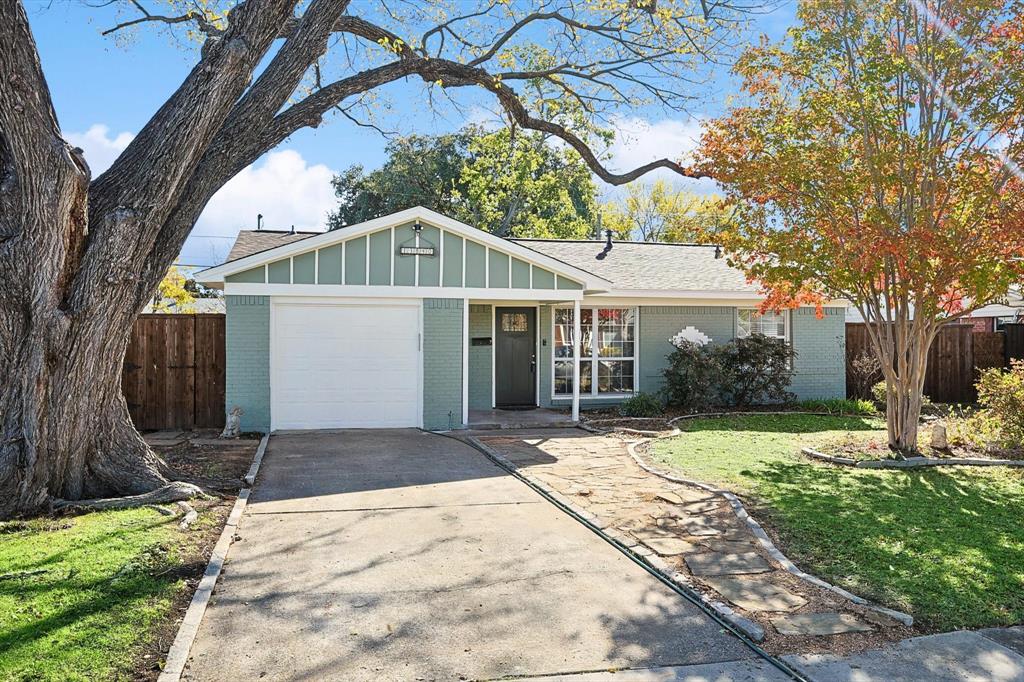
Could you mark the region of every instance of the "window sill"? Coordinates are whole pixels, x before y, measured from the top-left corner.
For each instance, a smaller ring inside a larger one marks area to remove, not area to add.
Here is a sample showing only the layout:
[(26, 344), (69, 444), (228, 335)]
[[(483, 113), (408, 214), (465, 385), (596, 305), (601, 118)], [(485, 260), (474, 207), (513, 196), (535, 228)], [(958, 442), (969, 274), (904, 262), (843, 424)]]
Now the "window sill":
[[(594, 395), (592, 394), (580, 394), (580, 400), (621, 399), (628, 398), (637, 394), (630, 391), (630, 393), (607, 393)], [(564, 400), (571, 401), (573, 396), (570, 394), (555, 394), (551, 396), (551, 400)]]

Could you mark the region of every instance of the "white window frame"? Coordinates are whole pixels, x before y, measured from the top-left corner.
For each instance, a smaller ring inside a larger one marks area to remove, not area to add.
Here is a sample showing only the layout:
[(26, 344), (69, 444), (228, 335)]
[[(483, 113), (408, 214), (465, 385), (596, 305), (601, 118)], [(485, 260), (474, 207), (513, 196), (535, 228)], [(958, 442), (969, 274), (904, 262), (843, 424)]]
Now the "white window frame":
[[(598, 310), (628, 310), (633, 312), (633, 356), (599, 358), (598, 354), (598, 346), (593, 338), (591, 345), (591, 352), (589, 356), (581, 356), (581, 375), (583, 363), (589, 361), (591, 365), (591, 388), (589, 393), (580, 392), (580, 400), (628, 398), (638, 393), (639, 343), (637, 332), (639, 325), (639, 309), (633, 306), (609, 305), (581, 305), (580, 311), (591, 310), (592, 326), (596, 327)], [(633, 365), (633, 392), (600, 393), (598, 389), (598, 364), (601, 360), (612, 361), (631, 361)], [(556, 362), (572, 362), (572, 358), (555, 358), (556, 345), (555, 341), (556, 311), (565, 310), (572, 312), (573, 306), (560, 305), (551, 307), (550, 326), (551, 347), (550, 352), (550, 391), (552, 400), (561, 400), (572, 399), (573, 392), (559, 394), (555, 392)]]
[[(770, 338), (782, 338), (787, 344), (791, 342), (791, 311), (787, 310), (783, 310), (776, 314), (781, 315), (783, 321), (784, 333), (782, 337), (775, 335), (764, 335)], [(761, 316), (757, 308), (739, 307), (736, 310), (735, 325), (736, 323), (736, 338), (747, 338), (741, 333), (740, 318), (741, 312), (745, 311), (749, 311), (756, 316)]]

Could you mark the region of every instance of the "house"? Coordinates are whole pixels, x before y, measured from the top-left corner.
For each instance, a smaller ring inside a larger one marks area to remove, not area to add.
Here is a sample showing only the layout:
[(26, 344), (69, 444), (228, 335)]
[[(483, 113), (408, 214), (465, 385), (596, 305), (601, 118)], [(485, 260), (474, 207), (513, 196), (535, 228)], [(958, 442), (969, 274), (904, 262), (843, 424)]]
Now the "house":
[(1002, 330), (1005, 324), (1024, 321), (1024, 293), (1018, 288), (1011, 288), (1003, 301), (985, 306), (974, 311), (963, 322), (971, 324), (976, 332), (992, 332)]
[[(820, 318), (812, 307), (758, 316), (759, 291), (709, 246), (621, 242), (503, 239), (420, 207), (334, 231), (305, 235), (267, 231), (242, 231), (226, 263), (195, 275), (200, 284), (224, 289), (226, 303), (227, 367), (226, 405), (244, 409), (243, 430), (385, 427), (457, 428), (475, 421), (473, 415), (496, 408), (558, 407), (570, 409), (574, 420), (582, 409), (616, 404), (636, 392), (658, 392), (671, 338), (685, 331), (721, 343), (754, 331), (785, 338), (796, 348), (792, 390), (803, 399), (845, 397), (845, 303), (829, 304)], [(579, 363), (574, 356), (574, 339), (581, 339)]]

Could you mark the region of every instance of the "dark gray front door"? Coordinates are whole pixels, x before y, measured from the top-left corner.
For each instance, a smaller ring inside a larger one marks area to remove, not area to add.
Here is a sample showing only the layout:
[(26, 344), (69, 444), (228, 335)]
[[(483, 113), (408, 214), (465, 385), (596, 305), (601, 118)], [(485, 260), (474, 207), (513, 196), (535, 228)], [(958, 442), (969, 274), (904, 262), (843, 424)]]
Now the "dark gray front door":
[(497, 307), (495, 312), (495, 398), (497, 407), (527, 407), (536, 405), (535, 379), (536, 367), (536, 329), (535, 308), (517, 307)]

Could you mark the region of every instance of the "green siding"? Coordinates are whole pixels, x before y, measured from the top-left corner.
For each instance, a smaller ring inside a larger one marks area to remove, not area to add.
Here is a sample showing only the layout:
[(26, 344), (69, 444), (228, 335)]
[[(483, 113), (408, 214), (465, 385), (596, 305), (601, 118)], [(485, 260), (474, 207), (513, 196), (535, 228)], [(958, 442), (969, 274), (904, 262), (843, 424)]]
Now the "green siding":
[(486, 247), (476, 242), (467, 241), (466, 246), (466, 261), (465, 284), (466, 288), (487, 288), (486, 275)]
[[(469, 408), (474, 409), (490, 409), (492, 405), (492, 371), (491, 367), (492, 355), (492, 346), (474, 346), (469, 342), (468, 372), (469, 376), (468, 396)], [(470, 339), (477, 338), (488, 338), (492, 336), (492, 305), (471, 305), (469, 313), (469, 329)]]
[(533, 288), (538, 289), (551, 290), (555, 289), (555, 275), (551, 272), (535, 266), (533, 269)]
[[(440, 286), (440, 256), (417, 256), (419, 263), (419, 286)], [(420, 246), (433, 246), (437, 249), (441, 248), (440, 237), (440, 230), (434, 226), (422, 225), (420, 241)]]
[(243, 431), (270, 432), (270, 387), (269, 370), (270, 308), (269, 297), (228, 295), (225, 302), (226, 308), (225, 332), (226, 338), (226, 381), (225, 406), (228, 413), (236, 406), (242, 408), (241, 427)]
[(369, 285), (391, 285), (391, 230), (382, 230), (369, 235)]
[(542, 305), (539, 310), (538, 318), (540, 342), (540, 355), (538, 365), (540, 386), (539, 397), (539, 406), (544, 407), (551, 407), (552, 377), (552, 306)]
[(316, 252), (312, 251), (293, 257), (293, 271), (292, 275), (294, 284), (314, 284), (316, 280)]
[(815, 308), (801, 308), (791, 311), (791, 338), (796, 355), (794, 362), (794, 375), (790, 389), (800, 400), (815, 399), (842, 398), (846, 396), (845, 333), (845, 308), (830, 307), (823, 309), (824, 315), (822, 319), (817, 319)]
[(395, 228), (394, 286), (415, 286), (415, 272), (417, 256), (400, 255), (397, 253), (401, 246), (413, 246), (415, 234), (411, 224), (407, 224)]
[(511, 264), (511, 287), (517, 289), (530, 289), (530, 265), (526, 262), (512, 257)]
[(566, 290), (580, 290), (583, 288), (582, 284), (565, 278), (561, 276), (557, 276), (557, 289)]
[(319, 260), (318, 269), (318, 284), (324, 284), (337, 285), (342, 283), (341, 277), (342, 249), (340, 244), (318, 250), (318, 255)]
[(461, 287), (463, 278), (463, 239), (457, 235), (445, 231), (443, 241), (443, 278), (442, 285), (448, 287)]
[(489, 250), (489, 279), (488, 288), (509, 288), (509, 258), (506, 254), (493, 250)]
[(445, 430), (462, 427), (462, 357), (465, 347), (463, 337), (463, 299), (431, 299), (423, 300), (423, 423), (426, 430)]
[(360, 237), (345, 242), (344, 255), (344, 274), (345, 284), (350, 285), (366, 285), (366, 257), (367, 241), (366, 237)]
[(287, 284), (291, 283), (291, 263), (290, 259), (283, 259), (269, 264), (267, 268), (268, 283), (282, 283)]
[(639, 391), (656, 394), (664, 385), (663, 370), (666, 365), (666, 358), (674, 348), (669, 340), (686, 326), (693, 326), (710, 337), (712, 343), (726, 343), (735, 337), (735, 308), (711, 306), (646, 306), (640, 308), (637, 334), (640, 359), (638, 376)]
[(260, 266), (224, 277), (226, 282), (237, 283), (265, 283), (265, 265)]

